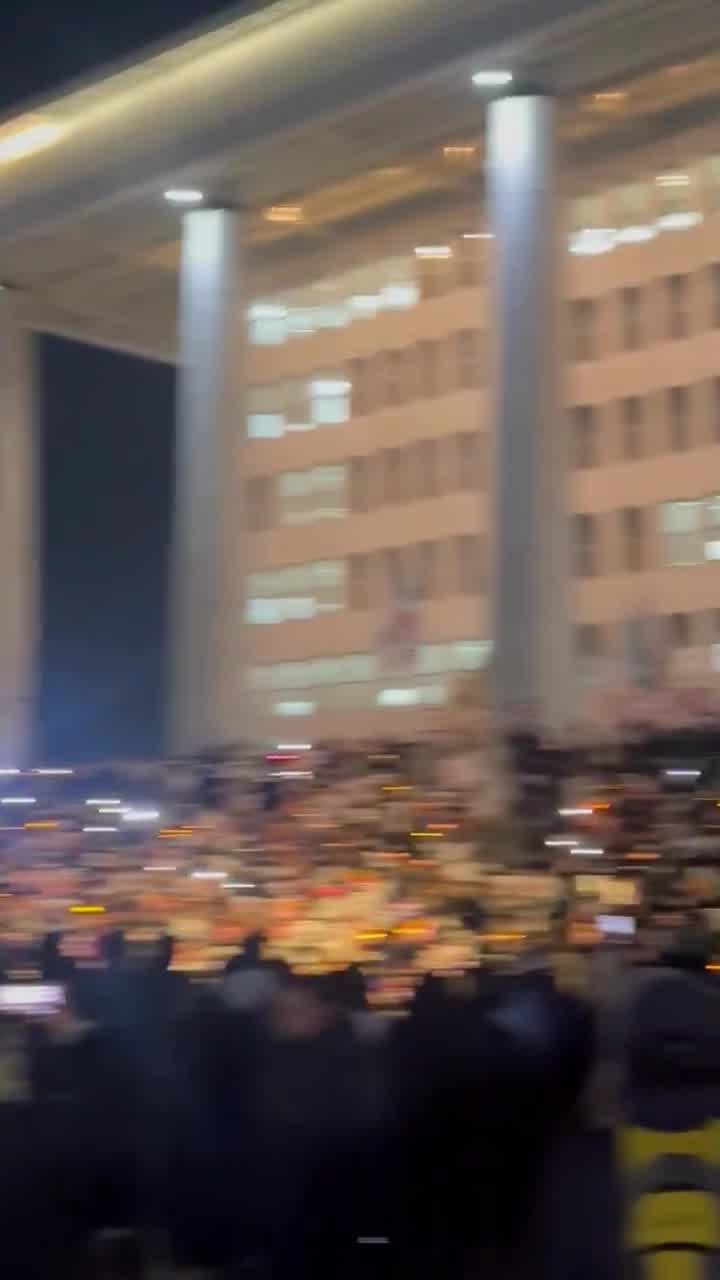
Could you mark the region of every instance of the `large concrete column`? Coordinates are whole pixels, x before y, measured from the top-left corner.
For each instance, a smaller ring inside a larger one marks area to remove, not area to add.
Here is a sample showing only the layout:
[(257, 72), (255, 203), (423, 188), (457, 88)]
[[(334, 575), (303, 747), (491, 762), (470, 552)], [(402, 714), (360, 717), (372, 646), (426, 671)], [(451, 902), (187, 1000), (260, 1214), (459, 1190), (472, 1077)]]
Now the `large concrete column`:
[(494, 616), (497, 692), (500, 710), (512, 719), (531, 717), (550, 730), (563, 731), (572, 708), (572, 668), (568, 606), (569, 580), (566, 431), (560, 393), (561, 356), (559, 315), (561, 286), (555, 167), (555, 107), (551, 98), (530, 93), (501, 98), (490, 105), (488, 124), (488, 182), (496, 261), (494, 321), (498, 340), (496, 427), (497, 482), (496, 487)]
[(246, 339), (242, 217), (233, 210), (201, 207), (184, 215), (180, 280), (180, 366), (178, 376), (176, 461), (171, 627), (172, 666), (170, 732), (171, 750), (182, 753), (251, 737), (245, 713), (246, 631), (244, 620), (245, 565), (245, 425), (243, 364)]
[(18, 294), (10, 288), (0, 287), (0, 768), (27, 764), (31, 748), (35, 685), (37, 564), (38, 542), (36, 535), (36, 454), (33, 418), (32, 337), (18, 322)]

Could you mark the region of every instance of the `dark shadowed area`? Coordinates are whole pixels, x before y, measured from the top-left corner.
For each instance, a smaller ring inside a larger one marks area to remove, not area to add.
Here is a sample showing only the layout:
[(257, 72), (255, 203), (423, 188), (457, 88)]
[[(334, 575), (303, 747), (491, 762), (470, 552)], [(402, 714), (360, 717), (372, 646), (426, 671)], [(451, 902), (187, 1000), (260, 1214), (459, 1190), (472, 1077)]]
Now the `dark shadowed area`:
[(45, 337), (37, 343), (42, 481), (45, 491), (43, 545), (44, 610), (40, 658), (41, 677), (38, 713), (38, 750), (52, 760), (98, 759), (158, 753), (162, 747), (165, 682), (167, 581), (171, 510), (174, 372), (170, 367)]

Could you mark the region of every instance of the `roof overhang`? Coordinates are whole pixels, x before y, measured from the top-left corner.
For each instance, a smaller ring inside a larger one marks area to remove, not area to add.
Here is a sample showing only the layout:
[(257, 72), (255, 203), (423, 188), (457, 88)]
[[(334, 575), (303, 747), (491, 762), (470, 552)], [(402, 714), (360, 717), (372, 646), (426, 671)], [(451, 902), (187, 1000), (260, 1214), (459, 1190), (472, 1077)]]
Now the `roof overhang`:
[[(261, 246), (296, 237), (300, 253), (307, 246), (297, 228), (268, 226), (261, 214), (266, 206), (314, 193), (320, 198), (370, 172), (389, 174), (392, 163), (453, 137), (480, 132), (484, 98), (472, 89), (471, 74), (477, 68), (503, 66), (572, 102), (596, 89), (667, 63), (687, 60), (720, 45), (720, 5), (714, 0), (441, 0), (391, 0), (279, 0), (72, 90), (50, 102), (32, 104), (0, 134), (0, 274), (33, 294), (27, 310), (36, 325), (83, 337), (83, 314), (64, 306), (56, 285), (69, 275), (93, 274), (100, 299), (104, 272), (109, 278), (131, 260), (134, 271), (162, 272), (166, 291), (174, 288), (178, 218), (161, 201), (165, 186), (199, 185), (214, 198), (238, 202), (250, 210), (253, 243)], [(2, 164), (2, 139), (25, 120), (48, 126), (48, 144), (14, 163)], [(114, 315), (101, 325), (97, 305), (85, 318), (88, 338), (126, 347), (128, 326)], [(167, 333), (152, 353), (172, 355), (172, 337)], [(389, 177), (381, 195), (390, 205), (397, 198)], [(151, 351), (145, 337), (136, 348)], [(167, 298), (159, 311), (170, 316)], [(351, 186), (349, 200), (360, 198)]]

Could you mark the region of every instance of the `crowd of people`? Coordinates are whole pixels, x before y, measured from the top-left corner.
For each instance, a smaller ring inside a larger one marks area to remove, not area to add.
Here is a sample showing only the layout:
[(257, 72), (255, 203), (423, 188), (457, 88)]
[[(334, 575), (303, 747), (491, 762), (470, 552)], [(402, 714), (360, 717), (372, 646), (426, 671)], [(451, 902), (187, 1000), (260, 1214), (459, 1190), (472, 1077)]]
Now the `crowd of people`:
[(6, 1174), (0, 1211), (6, 1255), (31, 1275), (139, 1274), (145, 1265), (198, 1269), (225, 1276), (498, 1276), (617, 1277), (629, 1257), (656, 1276), (696, 1275), (720, 1249), (715, 1210), (720, 1010), (714, 963), (716, 819), (714, 736), (707, 728), (661, 736), (636, 732), (618, 744), (569, 752), (518, 734), (494, 759), (475, 743), (447, 738), (429, 744), (282, 744), (272, 751), (128, 768), (0, 773), (0, 938), (5, 979), (0, 989), (0, 1107)]

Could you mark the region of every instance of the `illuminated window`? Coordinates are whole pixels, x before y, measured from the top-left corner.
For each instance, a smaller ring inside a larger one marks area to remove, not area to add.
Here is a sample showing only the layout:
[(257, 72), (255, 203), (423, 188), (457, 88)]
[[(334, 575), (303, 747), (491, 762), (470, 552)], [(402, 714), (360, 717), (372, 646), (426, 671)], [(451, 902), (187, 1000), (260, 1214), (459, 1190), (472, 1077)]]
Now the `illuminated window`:
[(289, 335), (288, 312), (286, 307), (279, 305), (257, 303), (250, 307), (248, 314), (248, 337), (251, 345), (280, 345), (286, 342)]
[(597, 575), (597, 516), (587, 513), (572, 516), (574, 564), (574, 570), (577, 577), (591, 577)]
[(661, 530), (664, 536), (667, 562), (672, 566), (694, 565), (704, 561), (703, 502), (696, 500), (682, 501), (667, 502), (662, 505), (660, 514)]
[(312, 563), (257, 573), (249, 575), (246, 586), (246, 618), (249, 623), (265, 625), (289, 621), (306, 620), (343, 609), (346, 604), (346, 566), (344, 561), (319, 561)]
[(314, 467), (303, 471), (285, 473), (276, 478), (276, 502), (280, 524), (309, 524), (325, 519), (344, 518), (348, 512), (347, 487), (347, 471), (345, 465)]
[(670, 447), (673, 452), (685, 452), (689, 447), (690, 425), (690, 402), (689, 389), (686, 385), (669, 388), (667, 395), (667, 408), (669, 420)]
[(287, 717), (302, 717), (311, 715), (317, 710), (317, 703), (313, 701), (308, 701), (297, 700), (293, 701), (281, 701), (274, 704), (273, 709), (275, 715)]
[(597, 466), (597, 411), (592, 405), (577, 406), (572, 411), (572, 436), (574, 448), (574, 464), (579, 470)]
[(346, 378), (329, 376), (315, 378), (309, 383), (311, 418), (314, 425), (336, 425), (349, 421), (351, 414), (351, 396), (352, 384)]
[(628, 397), (622, 401), (623, 457), (630, 462), (642, 458), (643, 448), (642, 435), (643, 431), (642, 410), (642, 400), (637, 397)]

